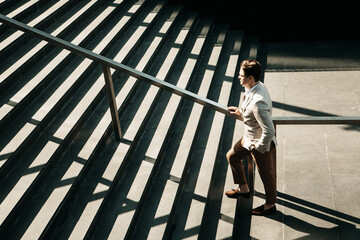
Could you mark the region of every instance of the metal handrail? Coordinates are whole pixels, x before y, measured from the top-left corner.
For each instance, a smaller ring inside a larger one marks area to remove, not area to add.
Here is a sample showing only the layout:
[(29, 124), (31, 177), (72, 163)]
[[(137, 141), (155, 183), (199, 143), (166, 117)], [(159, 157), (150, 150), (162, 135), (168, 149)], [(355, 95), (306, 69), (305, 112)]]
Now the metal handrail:
[[(226, 107), (216, 102), (181, 88), (169, 83), (156, 78), (148, 74), (144, 73), (106, 57), (81, 47), (37, 29), (1, 14), (0, 15), (0, 22), (43, 40), (79, 55), (92, 60), (102, 65), (106, 84), (106, 88), (112, 115), (113, 124), (115, 129), (115, 134), (118, 140), (121, 138), (120, 126), (118, 116), (116, 117), (117, 110), (112, 80), (109, 68), (113, 68), (131, 76), (149, 83), (197, 103), (229, 116), (236, 118), (236, 116), (230, 114)], [(273, 120), (275, 125), (282, 124), (351, 124), (349, 125), (360, 124), (360, 117), (332, 117), (274, 117)]]
[(15, 20), (0, 14), (0, 22), (12, 27), (57, 46), (70, 51), (76, 54), (92, 60), (102, 65), (104, 73), (107, 94), (109, 102), (113, 125), (115, 132), (115, 136), (117, 140), (121, 139), (120, 123), (118, 117), (116, 117), (117, 109), (111, 75), (108, 70), (112, 68), (120, 71), (131, 76), (144, 81), (173, 93), (209, 108), (232, 117), (226, 107), (214, 101), (208, 99), (164, 81), (125, 65), (81, 47), (37, 29)]

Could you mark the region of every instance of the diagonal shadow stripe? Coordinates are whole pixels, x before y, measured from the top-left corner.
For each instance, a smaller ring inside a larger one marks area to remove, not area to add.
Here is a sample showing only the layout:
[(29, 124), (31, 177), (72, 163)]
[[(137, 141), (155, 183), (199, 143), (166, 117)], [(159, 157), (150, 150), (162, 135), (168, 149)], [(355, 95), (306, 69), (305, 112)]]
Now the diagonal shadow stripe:
[(304, 114), (311, 116), (339, 116), (333, 114), (310, 109), (306, 108), (299, 107), (292, 105), (287, 104), (278, 102), (277, 101), (273, 101), (273, 107), (276, 108), (281, 109), (292, 112)]

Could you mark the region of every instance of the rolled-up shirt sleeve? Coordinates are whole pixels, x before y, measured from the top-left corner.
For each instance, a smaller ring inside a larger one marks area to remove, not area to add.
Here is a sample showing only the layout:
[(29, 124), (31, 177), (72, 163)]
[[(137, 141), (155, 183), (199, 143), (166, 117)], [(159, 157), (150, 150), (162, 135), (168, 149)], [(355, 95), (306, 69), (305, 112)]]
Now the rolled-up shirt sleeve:
[(255, 146), (258, 152), (265, 153), (270, 147), (271, 142), (275, 134), (275, 127), (274, 127), (270, 111), (270, 106), (264, 101), (260, 101), (256, 103), (256, 107), (254, 109), (254, 116), (255, 118), (262, 130), (262, 134)]

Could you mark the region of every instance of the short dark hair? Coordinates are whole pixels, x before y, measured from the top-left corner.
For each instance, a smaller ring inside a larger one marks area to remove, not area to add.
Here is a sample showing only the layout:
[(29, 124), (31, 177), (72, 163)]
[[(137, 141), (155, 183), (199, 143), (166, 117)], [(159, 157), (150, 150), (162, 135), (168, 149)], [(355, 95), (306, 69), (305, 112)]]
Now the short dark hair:
[(243, 60), (241, 63), (241, 67), (244, 71), (246, 77), (253, 76), (255, 81), (259, 81), (262, 73), (262, 67), (261, 65), (258, 61), (251, 59), (247, 60)]

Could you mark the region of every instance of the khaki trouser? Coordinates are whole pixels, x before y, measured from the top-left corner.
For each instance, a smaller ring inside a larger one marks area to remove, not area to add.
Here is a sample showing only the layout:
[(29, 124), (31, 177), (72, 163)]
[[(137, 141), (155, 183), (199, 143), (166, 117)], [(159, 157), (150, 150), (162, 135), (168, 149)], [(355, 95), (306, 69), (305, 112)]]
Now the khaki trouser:
[(250, 151), (243, 147), (243, 139), (242, 139), (236, 143), (232, 149), (228, 152), (226, 156), (229, 162), (233, 175), (234, 183), (242, 185), (247, 184), (243, 163), (243, 159), (251, 155), (255, 162), (262, 181), (265, 189), (266, 199), (266, 203), (271, 204), (276, 203), (276, 148), (274, 143), (272, 141), (270, 151), (263, 154), (255, 150), (254, 151)]

